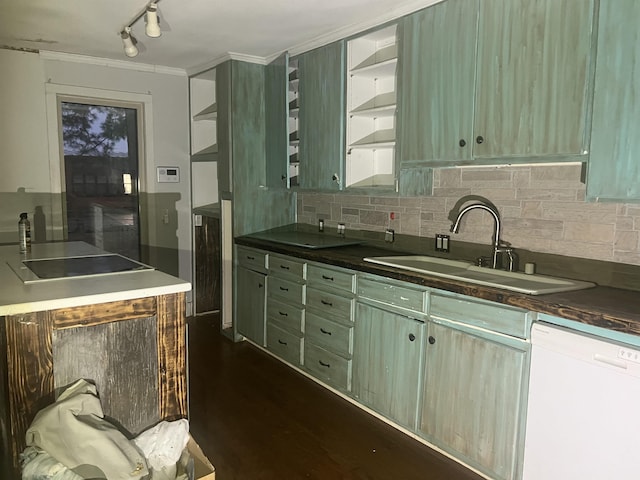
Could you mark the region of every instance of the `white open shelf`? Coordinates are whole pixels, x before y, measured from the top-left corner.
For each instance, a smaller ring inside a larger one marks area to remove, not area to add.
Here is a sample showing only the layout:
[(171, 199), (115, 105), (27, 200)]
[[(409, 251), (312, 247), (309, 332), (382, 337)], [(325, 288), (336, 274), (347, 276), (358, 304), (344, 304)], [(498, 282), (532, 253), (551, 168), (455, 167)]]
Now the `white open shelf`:
[(349, 74), (347, 84), (347, 149), (345, 186), (350, 187), (393, 187), (395, 183), (395, 136), (397, 57), (396, 24), (364, 35), (348, 42), (348, 68)]

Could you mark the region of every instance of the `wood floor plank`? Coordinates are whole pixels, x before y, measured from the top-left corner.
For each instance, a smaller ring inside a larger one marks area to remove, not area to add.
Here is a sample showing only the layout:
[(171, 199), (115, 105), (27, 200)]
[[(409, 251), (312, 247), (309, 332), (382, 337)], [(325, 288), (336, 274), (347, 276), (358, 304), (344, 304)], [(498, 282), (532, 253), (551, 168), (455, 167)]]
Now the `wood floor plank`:
[(281, 363), (247, 342), (234, 343), (219, 334), (219, 322), (215, 315), (189, 318), (189, 377), (191, 431), (216, 468), (216, 478), (220, 480), (270, 479), (421, 480), (477, 480), (482, 478), (444, 456), (398, 431)]

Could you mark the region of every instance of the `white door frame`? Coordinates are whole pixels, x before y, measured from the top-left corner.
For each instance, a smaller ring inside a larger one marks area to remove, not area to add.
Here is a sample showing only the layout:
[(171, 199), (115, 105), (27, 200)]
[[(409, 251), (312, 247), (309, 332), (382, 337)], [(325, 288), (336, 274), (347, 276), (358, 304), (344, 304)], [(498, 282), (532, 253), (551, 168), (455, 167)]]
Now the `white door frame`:
[[(52, 194), (52, 240), (64, 240), (66, 235), (63, 200), (64, 184), (64, 175), (62, 131), (60, 120), (60, 102), (64, 101), (88, 103), (100, 105), (124, 104), (130, 108), (137, 108), (142, 113), (138, 116), (139, 148), (138, 156), (139, 168), (138, 174), (139, 180), (138, 194), (147, 191), (148, 181), (153, 178), (153, 172), (149, 173), (148, 168), (153, 163), (146, 160), (153, 158), (153, 136), (151, 95), (58, 84), (48, 83), (45, 86), (49, 156), (50, 190)], [(140, 210), (140, 242), (148, 242), (149, 230), (147, 226), (148, 221), (146, 212)]]

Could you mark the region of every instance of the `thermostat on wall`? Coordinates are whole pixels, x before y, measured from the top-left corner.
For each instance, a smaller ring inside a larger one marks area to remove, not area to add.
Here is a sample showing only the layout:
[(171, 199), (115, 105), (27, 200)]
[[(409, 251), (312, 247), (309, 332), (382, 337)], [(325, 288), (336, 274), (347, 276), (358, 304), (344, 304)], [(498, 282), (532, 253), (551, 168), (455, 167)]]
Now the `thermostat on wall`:
[(180, 174), (179, 167), (157, 167), (157, 183), (178, 183), (180, 180)]

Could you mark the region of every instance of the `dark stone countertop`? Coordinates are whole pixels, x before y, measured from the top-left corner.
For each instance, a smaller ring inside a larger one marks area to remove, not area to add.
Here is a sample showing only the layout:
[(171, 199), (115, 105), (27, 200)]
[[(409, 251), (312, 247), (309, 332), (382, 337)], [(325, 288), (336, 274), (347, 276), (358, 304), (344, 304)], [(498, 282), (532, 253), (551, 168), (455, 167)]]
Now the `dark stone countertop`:
[(594, 326), (629, 334), (640, 335), (640, 292), (607, 286), (598, 286), (584, 290), (540, 295), (530, 295), (443, 278), (379, 265), (364, 261), (364, 257), (394, 255), (398, 255), (399, 251), (365, 243), (361, 245), (319, 249), (303, 248), (270, 241), (249, 235), (235, 238), (236, 244), (270, 251), (303, 259), (370, 273), (425, 286), (462, 294), (524, 309), (556, 316)]

